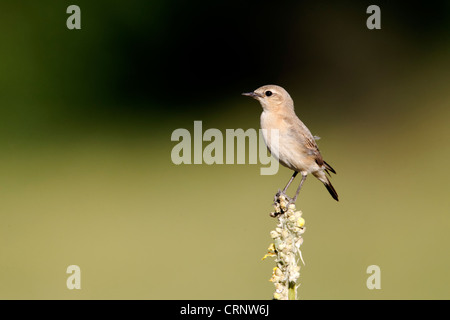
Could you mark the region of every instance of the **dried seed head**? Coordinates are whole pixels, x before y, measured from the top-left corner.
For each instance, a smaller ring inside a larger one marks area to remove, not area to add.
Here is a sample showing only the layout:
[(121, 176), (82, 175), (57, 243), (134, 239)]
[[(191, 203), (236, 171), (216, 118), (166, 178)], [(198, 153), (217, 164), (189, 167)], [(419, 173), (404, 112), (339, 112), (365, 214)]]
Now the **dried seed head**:
[(296, 209), (295, 205), (287, 201), (285, 196), (280, 195), (274, 200), (275, 212), (270, 215), (276, 217), (278, 221), (276, 228), (270, 232), (270, 236), (274, 239), (272, 244), (268, 247), (268, 254), (264, 257), (271, 256), (276, 256), (275, 260), (277, 267), (273, 268), (273, 273), (270, 281), (274, 283), (275, 289), (274, 298), (283, 300), (288, 298), (291, 293), (292, 288), (288, 287), (290, 283), (297, 283), (300, 275), (300, 270), (299, 261), (303, 261), (300, 248), (303, 242), (302, 234), (305, 232), (305, 221), (302, 217), (302, 212)]

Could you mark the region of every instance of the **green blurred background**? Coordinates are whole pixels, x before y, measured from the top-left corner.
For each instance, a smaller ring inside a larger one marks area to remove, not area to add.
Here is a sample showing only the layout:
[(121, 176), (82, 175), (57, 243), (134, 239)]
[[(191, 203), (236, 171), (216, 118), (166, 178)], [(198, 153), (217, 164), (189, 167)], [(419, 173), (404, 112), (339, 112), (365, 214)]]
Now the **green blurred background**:
[[(287, 182), (292, 172), (283, 167), (275, 176), (260, 176), (260, 165), (174, 165), (171, 161), (171, 132), (180, 127), (193, 132), (193, 121), (202, 119), (204, 128), (259, 128), (260, 104), (239, 94), (269, 83), (283, 85), (295, 100), (297, 114), (320, 139), (319, 144), (324, 157), (338, 172), (332, 181), (342, 200), (336, 203), (317, 179), (308, 178), (297, 203), (307, 223), (302, 250), (306, 265), (302, 267), (299, 294), (302, 299), (450, 299), (449, 212), (449, 183), (450, 51), (450, 6), (448, 1), (394, 3), (380, 0), (382, 30), (366, 29), (366, 9), (373, 2), (327, 1), (249, 2), (235, 1), (3, 1), (0, 5), (0, 194), (0, 299), (271, 299), (274, 287), (269, 281), (274, 261), (261, 259), (266, 252), (275, 220), (269, 217), (274, 193)], [(72, 4), (80, 5), (82, 30), (66, 29), (66, 8)], [(81, 267), (81, 290), (66, 289), (66, 267), (73, 264)], [(366, 289), (366, 268), (373, 264), (381, 267), (381, 290)]]

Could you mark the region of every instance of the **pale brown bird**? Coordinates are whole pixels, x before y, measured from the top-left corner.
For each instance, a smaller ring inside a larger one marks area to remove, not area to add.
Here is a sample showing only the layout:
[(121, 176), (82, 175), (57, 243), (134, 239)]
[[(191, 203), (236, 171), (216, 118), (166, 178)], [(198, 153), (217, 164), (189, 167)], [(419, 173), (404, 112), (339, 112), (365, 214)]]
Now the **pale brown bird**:
[[(268, 130), (263, 130), (263, 134), (266, 145), (273, 156), (278, 159), (281, 164), (294, 171), (292, 176), (285, 187), (282, 192), (291, 202), (295, 203), (301, 188), (308, 174), (312, 174), (323, 183), (333, 198), (338, 202), (338, 194), (330, 182), (326, 174), (330, 175), (329, 171), (336, 174), (336, 171), (327, 163), (323, 159), (320, 153), (314, 137), (310, 131), (296, 115), (294, 109), (294, 104), (292, 99), (286, 90), (279, 86), (273, 85), (265, 85), (252, 92), (247, 93), (243, 93), (243, 95), (252, 97), (259, 101), (263, 109), (261, 116), (261, 128)], [(300, 171), (302, 178), (294, 198), (290, 199), (286, 194), (287, 189)], [(278, 144), (273, 142), (270, 133), (274, 129), (278, 130), (278, 135), (279, 139)]]

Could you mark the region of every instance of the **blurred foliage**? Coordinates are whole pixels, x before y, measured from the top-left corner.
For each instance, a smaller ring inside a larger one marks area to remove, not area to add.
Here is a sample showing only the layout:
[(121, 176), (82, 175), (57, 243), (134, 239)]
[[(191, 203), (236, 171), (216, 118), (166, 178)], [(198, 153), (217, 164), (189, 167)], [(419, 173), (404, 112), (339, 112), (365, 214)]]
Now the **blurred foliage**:
[[(325, 159), (339, 172), (332, 180), (342, 200), (336, 204), (319, 182), (308, 179), (297, 203), (307, 221), (299, 293), (302, 299), (449, 299), (448, 212), (449, 174), (444, 165), (450, 156), (448, 119), (450, 115), (450, 10), (449, 1), (395, 3), (380, 1), (382, 29), (370, 31), (365, 27), (367, 2), (291, 1), (275, 5), (271, 2), (213, 1), (75, 1), (82, 11), (82, 30), (66, 29), (66, 9), (73, 1), (5, 1), (0, 4), (0, 39), (3, 48), (0, 52), (0, 254), (0, 298), (7, 299), (180, 299), (270, 299), (273, 287), (269, 281), (273, 264), (259, 261), (266, 251), (275, 222), (269, 215), (274, 193), (285, 184), (292, 173), (283, 167), (276, 176), (259, 176), (259, 165), (173, 165), (170, 158), (172, 131), (180, 127), (193, 131), (193, 120), (203, 120), (203, 128), (259, 128), (260, 106), (239, 94), (272, 82), (284, 86), (295, 100), (297, 114), (320, 139), (319, 144)], [(82, 290), (66, 289), (66, 268), (75, 263), (82, 269)], [(372, 264), (381, 266), (381, 290), (366, 289), (366, 267)]]

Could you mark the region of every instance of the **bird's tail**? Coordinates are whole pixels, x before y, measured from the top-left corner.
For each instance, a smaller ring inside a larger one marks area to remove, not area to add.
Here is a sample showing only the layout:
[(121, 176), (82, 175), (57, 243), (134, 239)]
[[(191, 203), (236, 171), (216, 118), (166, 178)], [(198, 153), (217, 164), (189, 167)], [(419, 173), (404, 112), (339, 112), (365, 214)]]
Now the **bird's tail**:
[(328, 178), (323, 171), (318, 171), (313, 173), (313, 175), (317, 177), (325, 186), (328, 191), (335, 200), (338, 201), (338, 195), (336, 191), (332, 185)]
[(336, 172), (327, 162), (323, 161), (326, 173), (329, 175), (330, 175), (329, 172), (330, 171), (335, 174), (336, 174)]
[(338, 199), (338, 195), (336, 191), (332, 185), (328, 178), (326, 178), (326, 182), (322, 181), (324, 184), (326, 188), (333, 198), (337, 201), (339, 201)]

